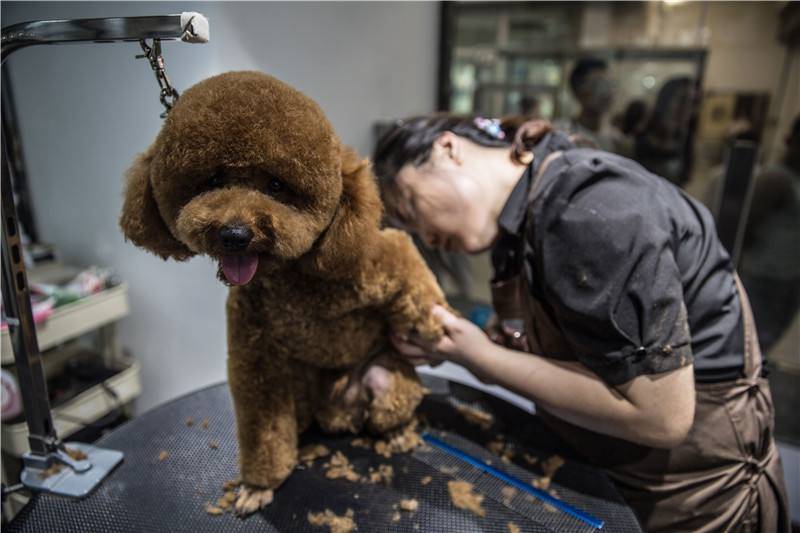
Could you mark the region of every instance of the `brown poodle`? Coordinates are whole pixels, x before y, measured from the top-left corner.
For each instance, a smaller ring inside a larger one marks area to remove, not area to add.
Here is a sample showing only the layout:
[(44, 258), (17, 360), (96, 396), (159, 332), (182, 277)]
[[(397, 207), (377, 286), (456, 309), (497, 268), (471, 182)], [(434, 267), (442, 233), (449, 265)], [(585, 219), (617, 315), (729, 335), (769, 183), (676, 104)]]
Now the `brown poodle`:
[(351, 149), (342, 145), (317, 103), (275, 78), (256, 72), (232, 72), (206, 79), (185, 92), (170, 113), (154, 143), (135, 162), (128, 175), (120, 224), (127, 239), (165, 259), (183, 260), (202, 253), (219, 261), (219, 278), (231, 286), (227, 302), (228, 342), (228, 376), (236, 411), (242, 486), (236, 510), (248, 513), (270, 502), (273, 489), (281, 484), (297, 464), (297, 437), (315, 418), (323, 429), (331, 432), (368, 430), (384, 433), (409, 421), (423, 394), (413, 367), (391, 353), (388, 332), (415, 333), (432, 342), (442, 335), (441, 325), (431, 318), (431, 306), (444, 303), (443, 294), (408, 237), (400, 231), (379, 228), (382, 208), (371, 168)]

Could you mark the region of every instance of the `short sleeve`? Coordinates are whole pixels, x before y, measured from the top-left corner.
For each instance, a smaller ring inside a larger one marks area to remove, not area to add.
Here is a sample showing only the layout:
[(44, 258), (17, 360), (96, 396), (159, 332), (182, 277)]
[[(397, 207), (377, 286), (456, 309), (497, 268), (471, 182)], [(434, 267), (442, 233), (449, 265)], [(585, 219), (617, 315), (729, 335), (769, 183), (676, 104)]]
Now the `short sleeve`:
[(675, 243), (668, 209), (661, 205), (650, 188), (635, 176), (636, 168), (626, 168), (600, 156), (577, 163), (564, 171), (553, 186), (566, 189), (549, 191), (547, 203), (542, 206), (534, 246), (541, 292), (574, 357), (611, 385), (622, 384), (638, 376), (664, 373), (692, 363), (691, 341), (680, 273), (673, 252)]

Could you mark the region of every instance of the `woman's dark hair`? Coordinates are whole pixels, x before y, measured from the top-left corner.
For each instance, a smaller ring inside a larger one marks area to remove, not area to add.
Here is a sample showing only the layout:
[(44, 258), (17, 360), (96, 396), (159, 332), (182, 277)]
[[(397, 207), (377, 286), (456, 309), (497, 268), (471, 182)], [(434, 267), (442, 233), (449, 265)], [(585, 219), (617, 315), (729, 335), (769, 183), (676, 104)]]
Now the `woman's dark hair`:
[(474, 117), (437, 114), (400, 120), (379, 139), (372, 158), (374, 170), (381, 186), (381, 193), (387, 206), (391, 207), (394, 178), (403, 166), (410, 163), (414, 167), (422, 165), (429, 159), (434, 142), (443, 133), (449, 131), (482, 146), (491, 147), (511, 147), (513, 138), (513, 127), (494, 129), (479, 126), (480, 120)]
[(414, 166), (419, 166), (426, 162), (430, 156), (434, 141), (443, 133), (449, 131), (482, 146), (493, 147), (507, 147), (511, 145), (510, 139), (501, 128), (503, 138), (477, 126), (475, 118), (442, 114), (422, 116), (397, 121), (394, 126), (379, 139), (373, 155), (373, 163), (379, 179), (386, 177), (394, 177), (405, 164), (410, 163)]
[[(373, 167), (379, 183), (381, 195), (390, 221), (397, 215), (396, 209), (400, 200), (397, 195), (396, 176), (407, 163), (417, 167), (425, 163), (430, 157), (434, 142), (444, 133), (448, 131), (484, 147), (510, 149), (510, 159), (521, 165), (531, 165), (535, 157), (543, 161), (549, 152), (574, 148), (572, 142), (563, 134), (553, 131), (549, 121), (514, 115), (505, 117), (501, 120), (440, 114), (436, 114), (397, 121), (379, 140), (373, 155)], [(543, 151), (536, 153), (541, 145)]]

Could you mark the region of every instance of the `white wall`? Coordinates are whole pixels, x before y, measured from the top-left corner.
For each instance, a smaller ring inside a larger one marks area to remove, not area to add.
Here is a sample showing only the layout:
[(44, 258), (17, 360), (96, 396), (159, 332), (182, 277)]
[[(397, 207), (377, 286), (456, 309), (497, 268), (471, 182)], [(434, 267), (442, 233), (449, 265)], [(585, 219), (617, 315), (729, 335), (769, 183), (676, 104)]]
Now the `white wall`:
[[(138, 406), (141, 411), (185, 392), (225, 379), (224, 287), (215, 280), (216, 265), (200, 257), (185, 263), (164, 262), (124, 242), (116, 223), (121, 205), (122, 176), (135, 154), (143, 150), (154, 138), (160, 126), (158, 92), (152, 73), (144, 60), (133, 60), (139, 45), (129, 43), (38, 47), (21, 51), (9, 60), (38, 226), (42, 238), (57, 245), (65, 262), (113, 266), (130, 286), (131, 315), (121, 323), (122, 342), (143, 364), (143, 393)], [(2, 26), (25, 20), (167, 14), (196, 9), (210, 17), (211, 43), (203, 45), (164, 43), (168, 75), (179, 90), (211, 75), (234, 69), (254, 69), (266, 71), (306, 92), (323, 106), (343, 140), (365, 153), (372, 148), (371, 127), (374, 120), (430, 111), (435, 103), (438, 33), (438, 5), (434, 3), (110, 3), (50, 3), (2, 2)]]

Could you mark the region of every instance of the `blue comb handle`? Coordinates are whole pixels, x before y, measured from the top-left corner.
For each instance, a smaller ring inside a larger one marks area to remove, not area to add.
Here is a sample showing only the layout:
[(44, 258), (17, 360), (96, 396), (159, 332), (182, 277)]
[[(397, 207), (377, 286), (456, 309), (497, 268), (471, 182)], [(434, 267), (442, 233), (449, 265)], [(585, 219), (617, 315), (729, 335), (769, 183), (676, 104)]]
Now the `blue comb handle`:
[(474, 467), (488, 474), (500, 479), (516, 488), (528, 493), (551, 505), (561, 511), (587, 524), (596, 529), (602, 529), (605, 522), (551, 495), (545, 491), (536, 488), (511, 475), (491, 466), (480, 460), (458, 449), (425, 432), (422, 437), (425, 442), (437, 448), (468, 463)]

